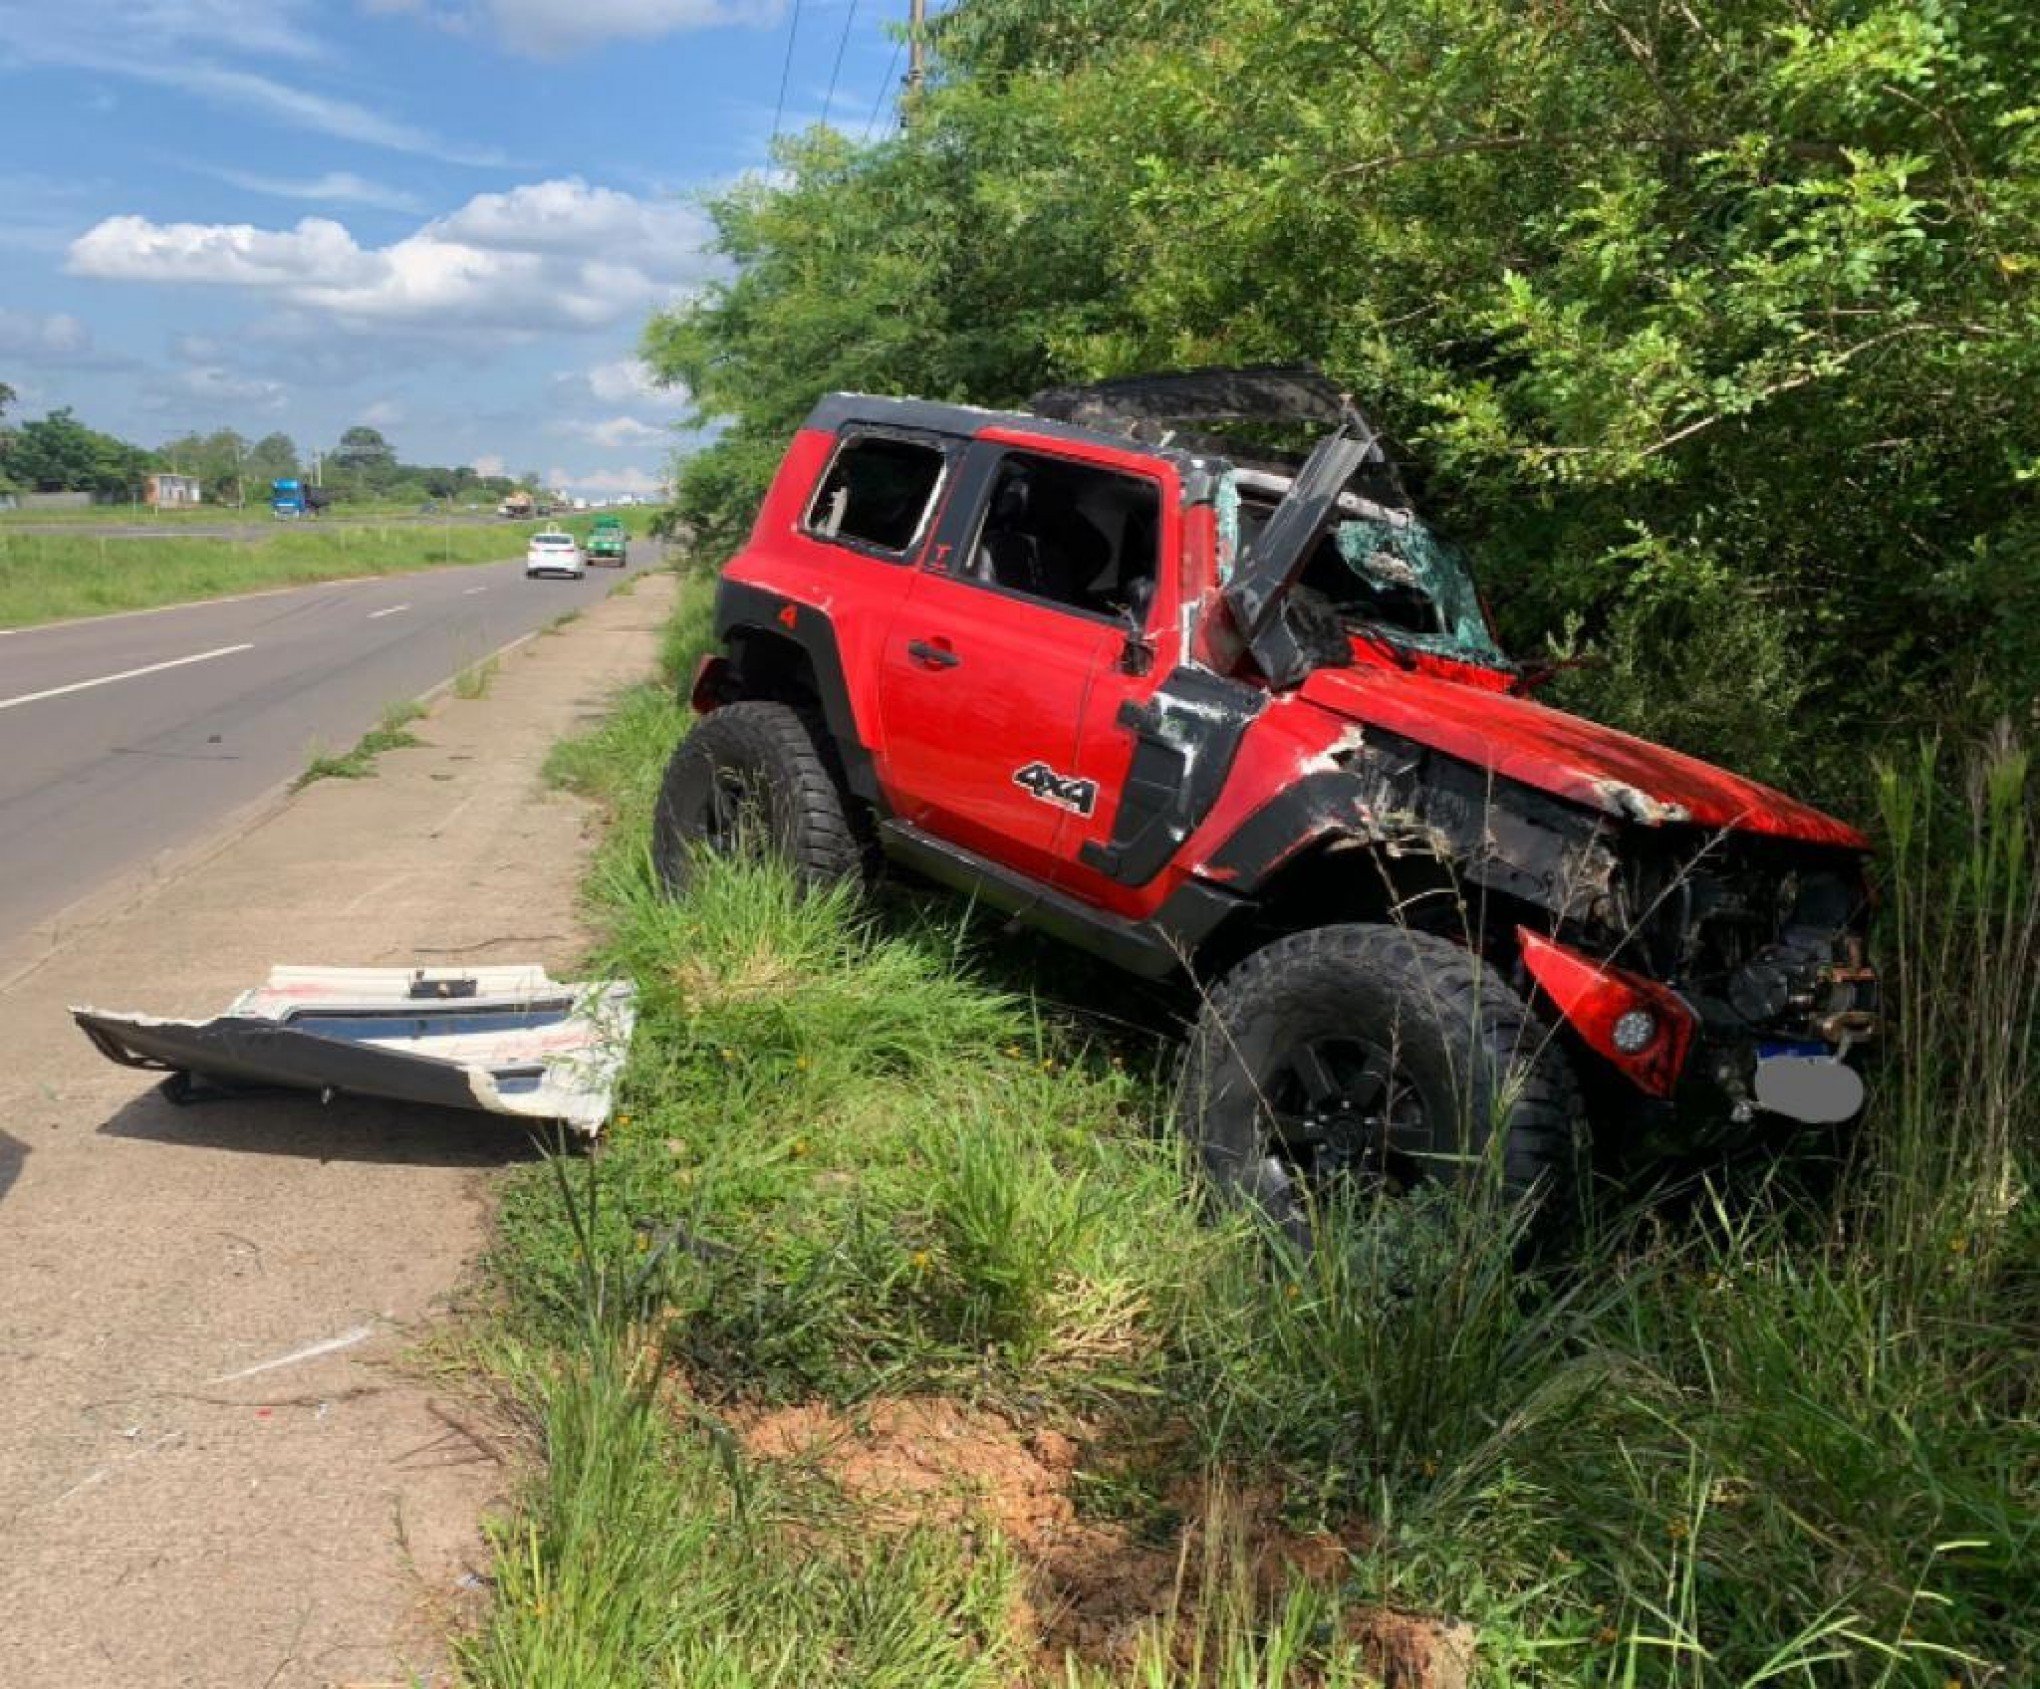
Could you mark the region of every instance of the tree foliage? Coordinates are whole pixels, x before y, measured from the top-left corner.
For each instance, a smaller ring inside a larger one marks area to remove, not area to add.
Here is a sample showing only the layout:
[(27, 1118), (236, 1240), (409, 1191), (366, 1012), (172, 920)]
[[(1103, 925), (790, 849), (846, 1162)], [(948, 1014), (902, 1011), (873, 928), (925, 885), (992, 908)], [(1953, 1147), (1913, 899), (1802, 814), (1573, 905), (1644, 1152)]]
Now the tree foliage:
[(6, 471), (25, 490), (40, 492), (91, 492), (112, 498), (135, 496), (143, 477), (156, 466), (153, 453), (81, 424), (69, 408), (60, 408), (11, 432), (7, 440)]
[(252, 443), (232, 429), (220, 429), (208, 434), (190, 433), (164, 443), (158, 455), (175, 470), (198, 477), (204, 498), (215, 503), (267, 503), (273, 480), (299, 475), (298, 449), (288, 435), (274, 432)]
[(2039, 469), (2040, 108), (2030, 92), (2035, 32), (2024, 0), (1533, 0), (961, 0), (938, 29), (937, 74), (901, 135), (865, 149), (820, 130), (783, 147), (779, 180), (742, 184), (713, 207), (732, 278), (649, 327), (646, 357), (726, 430), (681, 475), (686, 516), (716, 542), (738, 536), (783, 441), (817, 394), (833, 386), (1010, 404), (1047, 381), (1221, 362), (1312, 359), (1344, 381), (1397, 443), (1429, 508), (1473, 543), (1517, 649), (1558, 641), (1607, 659), (1570, 677), (1575, 699), (1646, 730), (1772, 775), (1845, 785), (1863, 739), (1900, 723), (2025, 709), (2040, 690), (2040, 549), (2031, 487)]

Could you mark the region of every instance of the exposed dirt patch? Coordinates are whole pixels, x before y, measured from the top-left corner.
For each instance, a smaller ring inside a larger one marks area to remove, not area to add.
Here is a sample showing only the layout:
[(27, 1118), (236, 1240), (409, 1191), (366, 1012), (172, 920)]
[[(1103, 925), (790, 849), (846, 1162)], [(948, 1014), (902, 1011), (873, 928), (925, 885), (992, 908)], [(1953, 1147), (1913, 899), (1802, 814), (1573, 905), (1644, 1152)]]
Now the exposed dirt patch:
[[(994, 1532), (1027, 1569), (1026, 1587), (1012, 1618), (1016, 1635), (1033, 1639), (1043, 1676), (1060, 1682), (1066, 1653), (1104, 1667), (1124, 1668), (1137, 1658), (1144, 1640), (1171, 1625), (1185, 1638), (1195, 1632), (1199, 1605), (1212, 1596), (1214, 1566), (1222, 1564), (1233, 1591), (1262, 1606), (1273, 1605), (1299, 1579), (1332, 1590), (1342, 1581), (1365, 1532), (1296, 1531), (1281, 1520), (1277, 1495), (1205, 1480), (1184, 1481), (1169, 1490), (1165, 1530), (1142, 1532), (1126, 1522), (1087, 1516), (1077, 1503), (1078, 1477), (1111, 1443), (1100, 1430), (1023, 1428), (996, 1412), (940, 1397), (878, 1399), (850, 1411), (812, 1403), (737, 1418), (739, 1436), (752, 1457), (810, 1471), (833, 1485), (872, 1529), (892, 1531), (931, 1525), (954, 1529), (966, 1540)], [(1464, 1689), (1472, 1657), (1472, 1634), (1465, 1626), (1367, 1608), (1348, 1615), (1348, 1630), (1389, 1689)]]

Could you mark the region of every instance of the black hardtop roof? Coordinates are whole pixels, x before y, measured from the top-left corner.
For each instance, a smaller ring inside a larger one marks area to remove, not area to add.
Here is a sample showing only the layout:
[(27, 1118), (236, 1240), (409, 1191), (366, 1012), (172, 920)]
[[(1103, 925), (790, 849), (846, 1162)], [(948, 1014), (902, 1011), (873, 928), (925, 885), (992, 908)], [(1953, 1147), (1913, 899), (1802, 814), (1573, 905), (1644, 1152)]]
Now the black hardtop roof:
[(1054, 420), (1025, 411), (1003, 411), (927, 400), (838, 392), (824, 395), (807, 418), (805, 428), (833, 433), (848, 425), (908, 429), (969, 439), (989, 428), (1008, 428), (1046, 438), (1101, 445), (1185, 467), (1196, 464), (1195, 454), (1146, 442), (1120, 432)]
[(1393, 478), (1393, 470), (1374, 430), (1333, 382), (1308, 364), (1206, 368), (1047, 388), (1031, 397), (1026, 410), (994, 410), (958, 404), (840, 392), (823, 397), (806, 426), (834, 433), (849, 424), (910, 429), (968, 439), (991, 427), (1007, 427), (1046, 438), (1107, 445), (1172, 463), (1183, 471), (1212, 468), (1217, 461), (1293, 473), (1307, 454), (1233, 437), (1228, 425), (1271, 424), (1317, 430), (1348, 426), (1369, 439), (1362, 463)]

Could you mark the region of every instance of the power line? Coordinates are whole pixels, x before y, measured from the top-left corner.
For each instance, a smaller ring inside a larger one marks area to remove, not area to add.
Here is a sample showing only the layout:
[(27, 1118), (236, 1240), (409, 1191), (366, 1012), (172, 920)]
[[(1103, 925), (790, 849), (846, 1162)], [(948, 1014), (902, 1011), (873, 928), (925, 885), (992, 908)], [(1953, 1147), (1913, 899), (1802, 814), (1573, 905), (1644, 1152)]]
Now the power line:
[(893, 54), (880, 87), (862, 136), (863, 143), (869, 143), (880, 114), (895, 84), (895, 80), (905, 43), (896, 40)]
[(772, 131), (771, 144), (775, 146), (780, 134), (802, 8), (802, 0), (794, 0)]
[(857, 13), (859, 0), (851, 0), (832, 69), (825, 98), (822, 119), (823, 127), (828, 124), (834, 93)]

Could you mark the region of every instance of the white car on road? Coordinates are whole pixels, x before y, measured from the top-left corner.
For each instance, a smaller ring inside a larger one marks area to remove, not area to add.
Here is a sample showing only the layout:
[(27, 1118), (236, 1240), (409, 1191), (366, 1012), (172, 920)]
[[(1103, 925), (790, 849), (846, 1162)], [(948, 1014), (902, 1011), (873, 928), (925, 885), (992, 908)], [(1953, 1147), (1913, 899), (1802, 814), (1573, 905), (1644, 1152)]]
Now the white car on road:
[(532, 535), (527, 545), (526, 564), (527, 579), (546, 575), (560, 575), (578, 579), (584, 577), (586, 572), (585, 558), (579, 543), (572, 535), (564, 531), (548, 530)]

